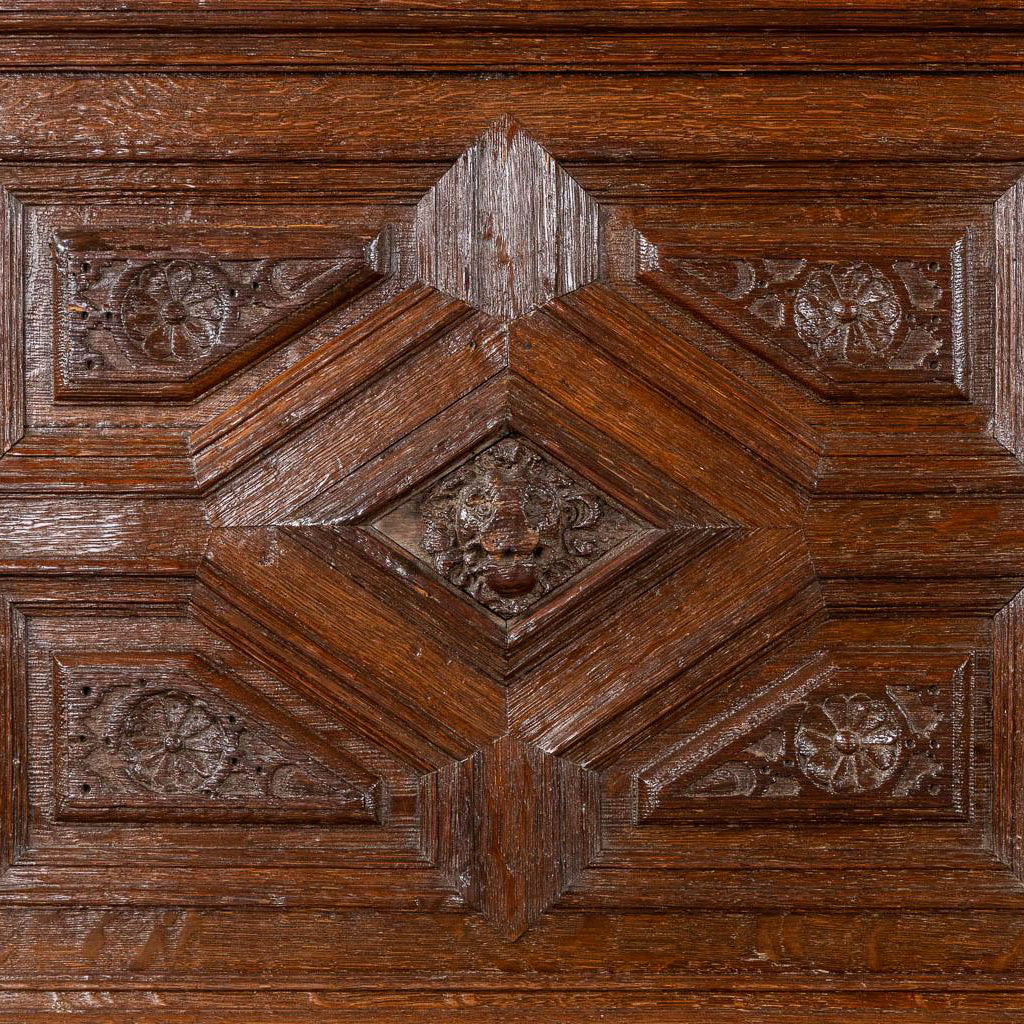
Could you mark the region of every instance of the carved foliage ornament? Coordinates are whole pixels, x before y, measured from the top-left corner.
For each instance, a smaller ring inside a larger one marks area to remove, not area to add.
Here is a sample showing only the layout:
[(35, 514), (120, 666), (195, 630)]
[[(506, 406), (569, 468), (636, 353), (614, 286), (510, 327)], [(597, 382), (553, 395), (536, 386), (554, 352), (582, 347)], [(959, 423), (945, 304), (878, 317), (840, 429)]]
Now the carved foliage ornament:
[(699, 800), (733, 797), (785, 798), (810, 793), (833, 797), (861, 796), (883, 791), (893, 798), (903, 798), (923, 790), (933, 797), (941, 795), (943, 767), (936, 755), (941, 743), (935, 733), (945, 716), (931, 704), (932, 693), (904, 686), (888, 686), (883, 697), (858, 692), (834, 693), (793, 706), (799, 714), (788, 722), (774, 725), (729, 759), (697, 777), (684, 789), (687, 796)]
[(63, 251), (69, 281), (68, 308), (69, 327), (83, 351), (91, 349), (92, 369), (101, 370), (105, 358), (118, 362), (110, 350), (122, 341), (127, 347), (124, 356), (172, 364), (194, 364), (215, 350), (240, 344), (271, 325), (278, 315), (301, 307), (318, 296), (344, 268), (331, 260), (302, 259), (280, 260), (214, 258), (200, 255), (157, 257), (145, 259)]
[(66, 800), (72, 805), (71, 812), (107, 809), (111, 817), (146, 817), (146, 810), (172, 816), (179, 812), (190, 818), (232, 809), (244, 815), (274, 814), (275, 809), (293, 811), (302, 806), (331, 815), (369, 819), (373, 809), (370, 794), (321, 764), (253, 716), (211, 692), (200, 691), (184, 672), (172, 681), (140, 678), (130, 682), (112, 673), (109, 683), (70, 687), (64, 703), (67, 722)]
[(348, 255), (334, 258), (235, 258), (199, 251), (205, 243), (199, 237), (196, 251), (144, 251), (133, 238), (109, 249), (91, 234), (71, 233), (56, 240), (62, 326), (57, 335), (57, 387), (62, 397), (183, 399), (195, 396), (238, 367), (302, 331), (341, 302), (378, 280), (382, 271), (379, 246), (357, 256), (358, 246), (348, 245)]
[[(886, 262), (850, 261), (795, 258), (689, 259), (669, 261), (685, 285), (696, 290), (709, 312), (735, 310), (749, 319), (751, 329), (796, 355), (826, 369), (852, 368), (914, 370), (948, 373), (954, 372), (954, 305), (953, 268), (935, 260), (896, 259)], [(641, 257), (649, 263), (658, 261), (653, 249), (645, 248)]]
[(377, 529), (422, 556), (440, 576), (501, 617), (508, 618), (527, 612), (549, 595), (644, 529), (644, 525), (618, 504), (519, 437), (509, 435), (481, 451), (375, 524)]
[(435, 485), (425, 496), (420, 506), (424, 524), (423, 547), (433, 556), (435, 568), (444, 577), (501, 616), (521, 614), (620, 543), (634, 531), (628, 517), (591, 488), (571, 478), (518, 438), (507, 438), (483, 452)]

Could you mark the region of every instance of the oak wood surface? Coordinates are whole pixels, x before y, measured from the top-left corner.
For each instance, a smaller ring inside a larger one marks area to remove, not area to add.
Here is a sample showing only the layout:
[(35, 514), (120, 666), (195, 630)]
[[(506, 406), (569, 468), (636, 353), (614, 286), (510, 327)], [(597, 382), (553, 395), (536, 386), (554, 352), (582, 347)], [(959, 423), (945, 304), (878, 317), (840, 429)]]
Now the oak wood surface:
[(592, 6), (535, 0), (321, 0), (5, 2), (0, 21), (0, 1021), (235, 1024), (380, 1021), (1010, 1022), (1024, 1007), (1024, 518), (1021, 232), (1024, 228), (1024, 14), (1014, 1), (617, 0)]

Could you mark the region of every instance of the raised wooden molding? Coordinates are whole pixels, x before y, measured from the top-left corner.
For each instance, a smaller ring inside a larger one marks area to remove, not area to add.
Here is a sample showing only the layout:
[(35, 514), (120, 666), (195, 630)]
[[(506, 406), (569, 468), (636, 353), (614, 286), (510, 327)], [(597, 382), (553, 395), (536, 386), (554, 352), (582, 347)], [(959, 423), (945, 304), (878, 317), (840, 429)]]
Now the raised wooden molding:
[[(370, 1016), (371, 991), (417, 1014), (574, 1019), (757, 1015), (782, 1020), (794, 1005), (824, 1019), (993, 1019), (1024, 990), (1020, 687), (1024, 514), (1020, 380), (1021, 82), (999, 68), (1024, 66), (1015, 35), (975, 31), (973, 58), (993, 75), (830, 77), (804, 68), (875, 66), (836, 26), (876, 26), (881, 66), (954, 67), (953, 25), (1024, 24), (1006, 3), (943, 11), (869, 3), (824, 17), (778, 4), (714, 15), (693, 3), (589, 11), (526, 5), (283, 8), (254, 0), (198, 20), (194, 4), (113, 7), (102, 0), (59, 21), (19, 1), (0, 20), (19, 27), (1, 115), (4, 451), (0, 459), (0, 932), (0, 1017), (31, 1021), (43, 1003), (74, 1015), (236, 1019)], [(408, 69), (436, 67), (430, 45), (449, 51), (443, 72), (483, 67), (603, 69), (556, 78), (549, 75), (390, 75), (405, 37)], [(785, 75), (683, 76), (680, 67), (782, 67), (766, 50), (762, 24), (800, 36)], [(124, 10), (153, 30), (136, 76), (112, 71), (131, 59)], [(250, 52), (215, 53), (224, 32), (258, 15)], [(521, 22), (527, 9), (535, 32), (510, 31), (489, 60), (480, 31)], [(697, 57), (679, 27), (706, 29), (713, 52)]]

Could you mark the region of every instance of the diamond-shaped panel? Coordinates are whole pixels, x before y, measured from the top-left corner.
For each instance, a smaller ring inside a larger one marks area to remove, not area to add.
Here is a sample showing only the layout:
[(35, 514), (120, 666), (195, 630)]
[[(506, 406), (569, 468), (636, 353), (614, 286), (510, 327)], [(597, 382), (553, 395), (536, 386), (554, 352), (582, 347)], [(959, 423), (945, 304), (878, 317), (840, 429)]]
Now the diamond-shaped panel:
[(621, 505), (516, 434), (498, 439), (440, 478), (432, 481), (373, 522), (373, 528), (406, 550), (448, 582), (504, 620), (526, 613), (610, 554), (649, 528)]

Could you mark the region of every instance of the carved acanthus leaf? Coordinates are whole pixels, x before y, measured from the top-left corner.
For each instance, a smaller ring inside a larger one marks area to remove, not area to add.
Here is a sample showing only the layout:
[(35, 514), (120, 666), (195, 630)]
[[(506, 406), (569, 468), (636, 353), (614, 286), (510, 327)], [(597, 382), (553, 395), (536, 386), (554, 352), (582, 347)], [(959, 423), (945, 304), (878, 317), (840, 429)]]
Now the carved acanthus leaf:
[(672, 293), (696, 308), (721, 327), (740, 336), (758, 338), (830, 374), (862, 370), (911, 371), (938, 377), (958, 376), (962, 371), (955, 348), (959, 246), (948, 259), (871, 258), (859, 259), (685, 256), (666, 246), (666, 253), (642, 239), (640, 252), (641, 274), (667, 272), (682, 290)]
[(892, 684), (879, 694), (829, 687), (789, 702), (755, 728), (688, 768), (672, 786), (673, 800), (711, 806), (718, 802), (736, 800), (891, 801), (916, 797), (930, 802), (949, 799), (952, 782), (944, 755), (950, 755), (948, 713), (939, 705), (937, 688)]

